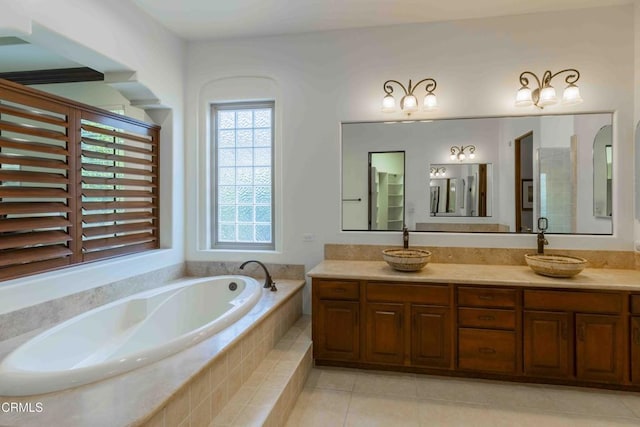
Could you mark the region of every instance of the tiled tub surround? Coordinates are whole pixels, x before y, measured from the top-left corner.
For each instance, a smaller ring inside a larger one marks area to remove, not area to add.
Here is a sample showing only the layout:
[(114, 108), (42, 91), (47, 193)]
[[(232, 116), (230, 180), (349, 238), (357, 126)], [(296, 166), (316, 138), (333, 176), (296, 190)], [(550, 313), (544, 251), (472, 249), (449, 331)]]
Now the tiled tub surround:
[[(265, 277), (263, 269), (255, 263), (249, 264), (243, 269), (238, 269), (242, 262), (221, 262), (199, 261), (186, 261), (186, 276), (197, 276), (236, 275), (245, 275), (261, 279)], [(304, 279), (305, 275), (305, 270), (304, 265), (286, 264), (274, 264), (266, 263), (265, 265), (272, 277), (281, 279), (300, 280)]]
[[(185, 265), (181, 263), (95, 288), (35, 305), (9, 312), (0, 314), (0, 342), (34, 331), (41, 331), (82, 313), (124, 297), (164, 285), (185, 275)], [(3, 354), (0, 350), (0, 358)]]
[[(535, 247), (529, 248), (485, 248), (411, 246), (412, 248), (432, 251), (431, 263), (454, 264), (481, 264), (504, 265), (526, 265), (524, 255), (535, 252)], [(559, 254), (582, 257), (588, 260), (587, 267), (592, 268), (625, 269), (640, 269), (640, 254), (628, 251), (569, 250), (545, 248), (545, 253), (552, 254)], [(337, 244), (325, 244), (325, 260), (348, 260), (371, 261), (382, 261), (382, 250), (395, 246), (383, 245), (359, 245)]]
[[(109, 379), (66, 391), (22, 398), (0, 398), (0, 402), (42, 403), (43, 411), (39, 413), (0, 413), (0, 426), (39, 426), (43, 425), (86, 426), (104, 426), (153, 425), (176, 426), (206, 426), (222, 409), (228, 401), (242, 386), (273, 347), (301, 315), (303, 280), (277, 280), (279, 292), (271, 292), (265, 289), (259, 302), (246, 316), (225, 330), (198, 344), (165, 359), (142, 368)], [(9, 341), (15, 347), (21, 343), (17, 338)]]

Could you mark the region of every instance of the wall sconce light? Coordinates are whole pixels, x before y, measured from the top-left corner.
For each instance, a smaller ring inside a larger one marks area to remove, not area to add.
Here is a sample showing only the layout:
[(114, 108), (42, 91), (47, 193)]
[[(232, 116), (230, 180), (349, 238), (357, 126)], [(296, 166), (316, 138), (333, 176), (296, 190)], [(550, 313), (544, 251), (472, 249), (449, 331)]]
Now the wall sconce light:
[(409, 114), (418, 111), (419, 107), (417, 98), (414, 94), (415, 89), (424, 82), (427, 93), (423, 101), (423, 110), (428, 111), (432, 111), (437, 109), (437, 100), (434, 91), (437, 85), (435, 80), (431, 78), (426, 78), (413, 85), (410, 79), (407, 89), (402, 83), (395, 80), (388, 80), (383, 84), (383, 89), (386, 94), (383, 99), (382, 104), (382, 111), (388, 113), (395, 112), (396, 108), (396, 101), (392, 94), (393, 90), (392, 83), (397, 84), (403, 90), (405, 95), (400, 99), (400, 109)]
[(431, 167), (430, 170), (430, 176), (433, 177), (437, 177), (444, 176), (446, 172), (446, 168), (444, 167)]
[[(515, 104), (518, 107), (527, 107), (533, 105), (541, 109), (546, 106), (556, 104), (558, 100), (555, 89), (550, 83), (553, 78), (558, 75), (564, 73), (569, 73), (564, 81), (569, 85), (564, 90), (562, 100), (562, 105), (574, 105), (582, 102), (578, 86), (575, 83), (580, 79), (580, 74), (578, 70), (574, 69), (565, 69), (553, 74), (549, 70), (545, 71), (541, 80), (533, 73), (529, 71), (525, 71), (521, 73), (519, 80), (522, 86), (517, 92)], [(529, 79), (524, 75), (528, 74), (534, 78), (538, 86), (533, 91), (528, 87), (529, 83)]]
[(469, 145), (467, 146), (452, 146), (450, 149), (451, 154), (450, 155), (450, 160), (457, 160), (462, 161), (466, 159), (468, 155), (464, 152), (468, 152), (469, 159), (475, 159), (475, 153), (476, 147), (473, 145)]

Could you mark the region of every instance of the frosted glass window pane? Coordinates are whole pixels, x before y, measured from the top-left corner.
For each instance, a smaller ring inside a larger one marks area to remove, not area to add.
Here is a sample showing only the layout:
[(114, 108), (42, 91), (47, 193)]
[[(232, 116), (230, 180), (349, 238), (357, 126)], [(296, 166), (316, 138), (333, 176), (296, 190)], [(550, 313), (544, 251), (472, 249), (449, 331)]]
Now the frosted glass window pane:
[(256, 187), (255, 188), (255, 202), (261, 204), (271, 204), (271, 188), (267, 186), (258, 186)]
[(253, 146), (253, 131), (251, 130), (238, 130), (237, 133), (237, 146), (240, 147), (249, 147)]
[(236, 186), (218, 186), (218, 204), (235, 204), (236, 200)]
[(254, 207), (252, 206), (248, 206), (240, 205), (242, 206), (238, 206), (238, 222), (254, 222)]
[(255, 211), (255, 221), (258, 222), (264, 222), (269, 223), (271, 220), (271, 206), (256, 206)]
[(250, 109), (246, 111), (238, 111), (237, 114), (237, 128), (252, 128), (253, 126), (253, 113)]
[(235, 224), (220, 224), (219, 231), (219, 238), (221, 241), (230, 242), (236, 241), (236, 235)]
[(219, 209), (219, 221), (222, 222), (230, 222), (232, 223), (236, 221), (236, 206), (225, 205), (221, 205)]
[(236, 165), (239, 166), (253, 166), (253, 150), (249, 148), (245, 149), (237, 149), (236, 152)]
[(251, 247), (251, 243), (259, 243), (262, 248), (273, 243), (273, 196), (272, 192), (273, 154), (273, 107), (266, 103), (257, 106), (248, 103), (215, 107), (214, 134), (215, 165), (216, 170), (214, 187), (216, 192), (214, 204), (214, 241), (218, 243), (239, 243), (239, 248)]
[(218, 133), (218, 148), (234, 148), (235, 146), (236, 130), (220, 130)]
[(235, 111), (228, 111), (222, 110), (218, 112), (218, 129), (231, 129), (235, 128)]
[(254, 132), (255, 139), (254, 142), (255, 146), (271, 146), (271, 141), (272, 133), (271, 129), (256, 129)]
[(253, 187), (247, 186), (242, 186), (237, 188), (237, 203), (240, 204), (252, 204), (253, 202)]
[(267, 167), (256, 167), (254, 170), (254, 183), (257, 185), (271, 185), (271, 168)]
[(218, 152), (218, 159), (217, 157), (219, 167), (228, 166), (236, 166), (236, 149), (219, 149)]
[(251, 242), (255, 241), (254, 240), (254, 226), (252, 225), (238, 225), (238, 241)]
[(254, 119), (255, 121), (254, 126), (257, 128), (271, 128), (271, 109), (261, 109), (259, 110), (254, 110)]
[(254, 166), (271, 166), (271, 148), (255, 148), (254, 151)]
[(271, 226), (269, 225), (256, 225), (255, 227), (256, 237), (256, 241), (259, 242), (271, 242), (272, 238), (271, 237)]
[(253, 168), (249, 167), (242, 167), (236, 169), (236, 184), (241, 185), (251, 185), (253, 182)]
[(236, 168), (230, 167), (221, 167), (218, 171), (218, 183), (221, 185), (235, 185), (236, 183), (235, 175), (236, 171)]

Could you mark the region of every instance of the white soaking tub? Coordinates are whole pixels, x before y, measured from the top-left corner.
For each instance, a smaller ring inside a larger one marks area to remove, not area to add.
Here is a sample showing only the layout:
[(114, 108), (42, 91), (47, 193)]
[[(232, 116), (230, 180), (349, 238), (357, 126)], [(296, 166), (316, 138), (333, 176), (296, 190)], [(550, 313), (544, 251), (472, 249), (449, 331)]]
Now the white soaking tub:
[(0, 364), (0, 396), (23, 396), (51, 392), (89, 383), (125, 372), (154, 362), (195, 344), (223, 329), (239, 319), (255, 305), (262, 293), (262, 285), (252, 278), (244, 276), (218, 276), (198, 279), (189, 278), (174, 284), (136, 294), (83, 313), (37, 335), (10, 353)]

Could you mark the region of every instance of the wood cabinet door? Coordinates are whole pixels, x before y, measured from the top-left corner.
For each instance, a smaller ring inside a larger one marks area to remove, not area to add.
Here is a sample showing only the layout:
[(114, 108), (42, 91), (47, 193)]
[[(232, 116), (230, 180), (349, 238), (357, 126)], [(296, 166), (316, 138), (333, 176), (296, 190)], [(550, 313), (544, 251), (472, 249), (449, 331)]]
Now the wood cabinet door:
[(451, 326), (450, 311), (449, 307), (428, 306), (418, 305), (411, 305), (411, 365), (441, 368), (450, 368), (451, 364)]
[(632, 383), (636, 385), (640, 385), (640, 317), (635, 316), (631, 318), (631, 339), (630, 343), (631, 349), (631, 379)]
[(625, 343), (624, 344), (622, 319), (618, 316), (583, 314), (576, 314), (576, 375), (578, 379), (591, 381), (618, 382), (622, 380), (623, 374)]
[(356, 361), (360, 359), (359, 309), (359, 301), (318, 300), (318, 309), (316, 331), (317, 346), (314, 346), (315, 353), (314, 356), (319, 359), (326, 359)]
[(571, 331), (571, 313), (524, 311), (524, 331), (523, 335), (524, 343), (524, 374), (530, 376), (552, 377), (565, 378), (572, 376), (571, 350), (573, 339)]
[(366, 315), (366, 360), (369, 362), (375, 362), (393, 364), (403, 364), (404, 358), (404, 334), (403, 319), (404, 305), (395, 303), (368, 303)]

